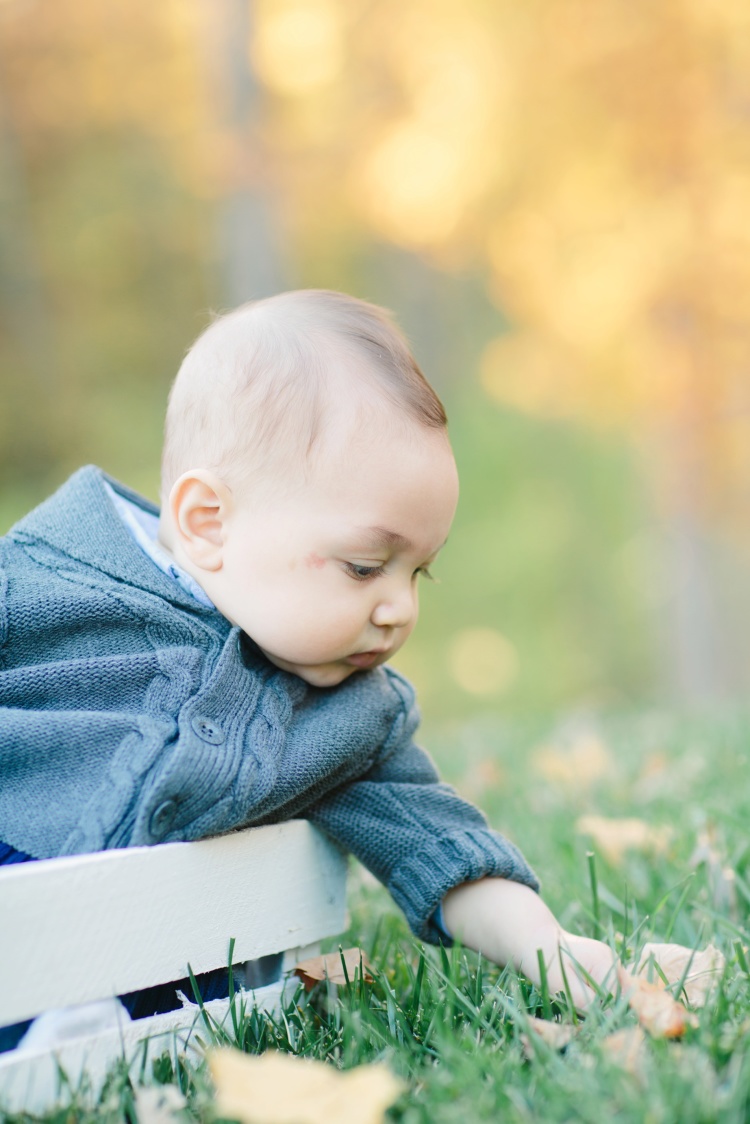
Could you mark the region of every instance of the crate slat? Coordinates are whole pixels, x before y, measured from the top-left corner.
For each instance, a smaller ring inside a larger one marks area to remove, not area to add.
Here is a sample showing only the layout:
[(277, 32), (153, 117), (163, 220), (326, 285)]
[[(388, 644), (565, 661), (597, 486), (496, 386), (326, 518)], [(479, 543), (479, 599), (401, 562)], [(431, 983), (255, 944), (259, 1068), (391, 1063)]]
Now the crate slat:
[[(58, 1103), (68, 1103), (71, 1091), (85, 1083), (89, 1101), (97, 1097), (108, 1071), (117, 1059), (124, 1059), (134, 1081), (142, 1070), (149, 1077), (153, 1059), (168, 1051), (174, 1060), (176, 1054), (200, 1058), (202, 1051), (201, 1043), (210, 1041), (201, 1013), (195, 1005), (134, 1022), (124, 1022), (120, 1027), (70, 1040), (54, 1050), (18, 1050), (0, 1055), (0, 1112), (18, 1112), (41, 1113)], [(244, 1002), (261, 1010), (276, 1011), (281, 1000), (284, 984), (279, 982), (245, 995)], [(205, 1003), (205, 1009), (215, 1023), (231, 1027), (228, 998)]]
[(188, 962), (196, 974), (227, 965), (228, 939), (235, 937), (235, 963), (305, 945), (341, 931), (345, 924), (345, 857), (310, 824), (302, 820), (244, 831), (205, 841), (136, 848), (15, 865), (0, 870), (0, 1026), (17, 1022), (50, 1009), (101, 999), (185, 977)]

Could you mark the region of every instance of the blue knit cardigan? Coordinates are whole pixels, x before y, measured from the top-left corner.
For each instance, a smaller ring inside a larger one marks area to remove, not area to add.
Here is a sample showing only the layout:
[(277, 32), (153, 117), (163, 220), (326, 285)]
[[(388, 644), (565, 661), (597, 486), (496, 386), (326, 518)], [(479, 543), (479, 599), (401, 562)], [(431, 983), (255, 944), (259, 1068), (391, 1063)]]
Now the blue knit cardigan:
[[(37, 858), (211, 836), (235, 829), (305, 816), (354, 854), (388, 887), (418, 937), (440, 939), (431, 916), (448, 890), (462, 882), (496, 874), (537, 888), (536, 878), (516, 848), (488, 827), (480, 812), (440, 781), (431, 759), (411, 740), (419, 721), (411, 686), (388, 666), (357, 674), (335, 688), (318, 689), (270, 664), (251, 640), (215, 610), (203, 606), (155, 566), (134, 542), (106, 492), (103, 472), (92, 466), (82, 469), (0, 540), (0, 840)], [(114, 490), (157, 514), (157, 508), (111, 479)]]

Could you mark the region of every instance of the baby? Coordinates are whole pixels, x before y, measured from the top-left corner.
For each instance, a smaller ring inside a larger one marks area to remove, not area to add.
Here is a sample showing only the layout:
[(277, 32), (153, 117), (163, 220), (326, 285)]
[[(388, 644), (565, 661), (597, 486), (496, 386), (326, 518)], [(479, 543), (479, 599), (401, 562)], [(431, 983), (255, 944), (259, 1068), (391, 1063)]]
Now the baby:
[(217, 319), (191, 348), (175, 380), (167, 412), (161, 511), (93, 467), (83, 469), (0, 540), (0, 859), (18, 861), (118, 847), (197, 838), (303, 815), (357, 856), (386, 885), (420, 939), (458, 939), (500, 964), (512, 964), (538, 983), (540, 948), (552, 991), (562, 990), (564, 968), (577, 1006), (584, 1008), (593, 996), (584, 975), (603, 981), (613, 962), (609, 948), (599, 942), (565, 933), (538, 895), (536, 878), (518, 851), (438, 777), (430, 759), (413, 741), (418, 719), (412, 689), (387, 663), (406, 641), (417, 620), (418, 586), (447, 539), (457, 502), (458, 482), (441, 403), (420, 372), (403, 338), (383, 310), (342, 294), (308, 289), (249, 304)]

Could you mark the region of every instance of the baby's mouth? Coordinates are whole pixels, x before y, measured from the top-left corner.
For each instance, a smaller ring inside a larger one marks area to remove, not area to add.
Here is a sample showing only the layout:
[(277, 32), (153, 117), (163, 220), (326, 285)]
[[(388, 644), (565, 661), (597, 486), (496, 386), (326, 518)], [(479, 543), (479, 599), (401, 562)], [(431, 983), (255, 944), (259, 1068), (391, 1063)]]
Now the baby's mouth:
[(346, 663), (357, 668), (368, 668), (375, 665), (387, 652), (387, 649), (379, 649), (365, 652), (356, 653), (346, 658)]

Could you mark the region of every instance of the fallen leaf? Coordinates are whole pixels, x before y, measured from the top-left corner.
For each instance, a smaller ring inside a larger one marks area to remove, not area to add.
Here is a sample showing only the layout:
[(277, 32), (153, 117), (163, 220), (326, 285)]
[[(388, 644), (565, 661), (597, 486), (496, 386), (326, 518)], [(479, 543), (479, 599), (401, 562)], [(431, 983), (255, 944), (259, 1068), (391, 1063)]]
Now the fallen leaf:
[[(355, 976), (362, 978), (364, 982), (373, 983), (373, 978), (369, 970), (371, 966), (365, 954), (360, 948), (354, 947), (299, 962), (293, 969), (294, 974), (303, 982), (305, 988), (308, 992), (319, 982), (326, 979), (333, 984), (344, 985), (348, 982), (354, 983)], [(344, 964), (347, 970), (345, 975)]]
[(632, 1075), (640, 1078), (643, 1074), (643, 1068), (646, 1056), (646, 1038), (643, 1030), (639, 1026), (623, 1028), (610, 1034), (602, 1040), (601, 1047), (605, 1054), (611, 1062)]
[(612, 770), (614, 762), (610, 751), (596, 734), (584, 734), (567, 744), (553, 744), (541, 746), (535, 752), (532, 760), (534, 772), (554, 784), (560, 784), (575, 788), (588, 787)]
[(640, 805), (650, 802), (660, 797), (667, 797), (677, 801), (687, 798), (700, 783), (702, 775), (706, 768), (706, 759), (705, 750), (695, 748), (682, 751), (678, 759), (664, 752), (656, 751), (645, 759), (638, 778), (634, 783), (632, 794), (634, 801)]
[(382, 1124), (385, 1111), (405, 1088), (382, 1063), (360, 1066), (344, 1073), (325, 1063), (270, 1051), (260, 1056), (251, 1056), (230, 1048), (209, 1050), (207, 1057), (216, 1092), (216, 1114), (248, 1124)]
[[(705, 1048), (700, 1046), (675, 1043), (670, 1050), (673, 1066), (674, 1077), (686, 1088), (691, 1087), (698, 1092), (704, 1104), (712, 1106), (708, 1119), (722, 1099), (723, 1080), (716, 1071)], [(718, 1118), (722, 1117), (719, 1111)]]
[(658, 751), (650, 753), (643, 763), (640, 773), (640, 780), (646, 780), (655, 777), (661, 777), (668, 771), (670, 764), (670, 758), (662, 751)]
[(173, 1085), (134, 1086), (133, 1093), (138, 1124), (175, 1124), (175, 1113), (185, 1108), (187, 1101), (183, 1094)]
[(715, 826), (709, 824), (697, 837), (696, 846), (688, 862), (689, 867), (693, 869), (701, 865), (705, 866), (712, 897), (712, 904), (717, 911), (736, 916), (736, 878), (734, 870), (729, 865), (724, 863), (720, 850)]
[(672, 830), (667, 827), (656, 827), (638, 819), (632, 818), (614, 819), (596, 815), (586, 815), (579, 818), (575, 826), (577, 833), (589, 835), (598, 849), (612, 865), (618, 865), (622, 860), (626, 851), (633, 850), (654, 854), (665, 852), (672, 837)]
[(621, 967), (618, 970), (618, 976), (623, 993), (630, 1007), (636, 1015), (639, 1023), (653, 1038), (681, 1038), (688, 1027), (696, 1025), (695, 1017), (690, 1015), (684, 1006), (672, 997), (663, 985), (653, 983), (641, 976), (634, 976)]
[(462, 795), (473, 801), (478, 801), (485, 797), (489, 790), (499, 788), (507, 782), (507, 775), (504, 769), (494, 760), (486, 758), (471, 763), (463, 775), (458, 786)]
[[(564, 1024), (529, 1016), (528, 1023), (533, 1035), (539, 1038), (553, 1049), (562, 1051), (569, 1045), (578, 1032), (576, 1027), (571, 1024)], [(532, 1038), (524, 1033), (520, 1038), (526, 1060), (531, 1060), (535, 1055)]]
[(724, 971), (726, 960), (716, 946), (710, 945), (702, 950), (693, 950), (676, 944), (648, 943), (643, 947), (635, 975), (647, 977), (654, 976), (654, 982), (664, 986), (653, 967), (654, 962), (658, 965), (669, 984), (679, 983), (687, 970), (683, 985), (683, 989), (689, 1003), (694, 1007), (704, 1006), (711, 991)]

